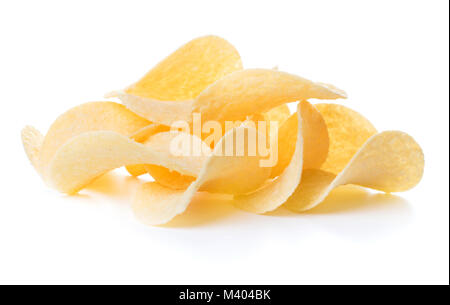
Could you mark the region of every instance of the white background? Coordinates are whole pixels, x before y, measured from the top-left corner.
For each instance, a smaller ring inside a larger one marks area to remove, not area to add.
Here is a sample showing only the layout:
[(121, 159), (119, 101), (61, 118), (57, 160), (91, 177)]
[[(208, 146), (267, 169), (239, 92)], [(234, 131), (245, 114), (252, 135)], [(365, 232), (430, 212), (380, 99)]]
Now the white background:
[[(1, 153), (0, 246), (0, 283), (175, 283), (206, 284), (379, 283), (449, 283), (449, 84), (448, 1), (191, 1), (110, 1), (2, 1), (0, 5), (0, 47), (1, 129), (3, 137)], [(135, 220), (129, 206), (131, 195), (140, 182), (119, 171), (108, 175), (74, 197), (68, 197), (46, 187), (27, 160), (20, 139), (20, 129), (29, 123), (45, 133), (56, 117), (70, 108), (88, 101), (101, 100), (104, 93), (127, 86), (138, 79), (160, 60), (185, 42), (204, 34), (215, 34), (230, 40), (241, 53), (245, 67), (278, 68), (315, 80), (332, 83), (348, 91), (349, 99), (341, 102), (363, 113), (381, 130), (398, 129), (410, 133), (423, 147), (426, 158), (425, 177), (415, 189), (402, 194), (388, 195), (360, 191), (335, 193), (324, 205), (306, 214), (292, 214), (282, 209), (267, 216), (252, 215), (235, 209), (225, 202), (202, 197), (168, 227), (146, 227)]]

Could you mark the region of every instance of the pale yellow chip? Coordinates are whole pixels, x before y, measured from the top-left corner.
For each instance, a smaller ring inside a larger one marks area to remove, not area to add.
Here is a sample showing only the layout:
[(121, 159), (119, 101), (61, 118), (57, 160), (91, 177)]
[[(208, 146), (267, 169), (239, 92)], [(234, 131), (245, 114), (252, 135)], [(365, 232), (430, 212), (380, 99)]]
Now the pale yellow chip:
[[(176, 190), (164, 187), (158, 183), (152, 182), (144, 184), (140, 187), (133, 201), (133, 209), (138, 219), (144, 223), (151, 225), (160, 225), (168, 222), (177, 215), (184, 212), (197, 191), (204, 190), (212, 192), (229, 193), (248, 193), (261, 187), (269, 177), (271, 171), (269, 167), (260, 167), (261, 157), (257, 156), (224, 156), (223, 153), (226, 149), (227, 143), (235, 138), (236, 134), (249, 127), (244, 124), (227, 132), (215, 147), (212, 155), (206, 160), (200, 173), (195, 181), (185, 190)], [(242, 143), (237, 141), (235, 145), (248, 145), (248, 140)]]
[(150, 124), (150, 122), (138, 116), (132, 112), (126, 109), (123, 105), (111, 102), (91, 102), (76, 107), (68, 111), (56, 119), (50, 128), (43, 141), (39, 155), (40, 169), (47, 167), (57, 150), (70, 139), (85, 132), (104, 130), (113, 131), (126, 136), (130, 135)]
[(330, 146), (327, 159), (323, 165), (322, 170), (337, 174), (347, 165), (350, 160), (368, 139), (377, 133), (376, 128), (363, 116), (350, 108), (336, 104), (317, 104), (316, 106), (326, 123), (330, 140)]
[(303, 169), (304, 143), (303, 130), (310, 128), (306, 126), (307, 122), (311, 122), (310, 115), (314, 116), (316, 111), (310, 103), (304, 101), (299, 103), (297, 113), (295, 115), (296, 119), (290, 122), (297, 122), (297, 126), (291, 126), (296, 133), (294, 137), (295, 141), (294, 152), (287, 167), (283, 171), (276, 179), (269, 182), (262, 188), (250, 194), (245, 195), (235, 196), (233, 204), (239, 208), (250, 212), (262, 214), (276, 209), (288, 200), (300, 183)]
[(396, 192), (405, 191), (412, 188), (419, 183), (422, 177), (424, 169), (424, 158), (423, 153), (420, 147), (411, 136), (399, 131), (388, 131), (374, 135), (363, 145), (346, 166), (337, 176), (332, 173), (321, 170), (306, 170), (303, 175), (302, 182), (295, 192), (284, 205), (292, 211), (299, 212), (305, 211), (315, 207), (323, 201), (333, 189), (341, 185), (350, 184), (355, 184), (370, 188), (387, 192)]
[(204, 121), (213, 120), (221, 122), (226, 121), (245, 120), (246, 116), (258, 113), (263, 113), (283, 104), (312, 98), (321, 99), (331, 99), (346, 98), (345, 92), (334, 87), (318, 83), (287, 73), (274, 70), (260, 69), (251, 69), (234, 72), (217, 81), (203, 91), (195, 99), (182, 102), (172, 102), (140, 97), (124, 92), (118, 92), (114, 93), (130, 110), (151, 121), (169, 126), (176, 121), (183, 121), (192, 122), (192, 113), (201, 113)]
[(137, 164), (156, 164), (184, 174), (197, 176), (208, 153), (208, 149), (201, 140), (191, 135), (181, 133), (177, 134), (198, 142), (206, 154), (199, 156), (176, 157), (170, 153), (169, 146), (174, 135), (168, 132), (159, 134), (152, 143), (145, 145), (136, 142), (129, 137), (150, 124), (148, 121), (139, 117), (119, 104), (108, 102), (92, 102), (73, 108), (58, 118), (50, 129), (45, 138), (35, 129), (27, 126), (22, 133), (23, 144), (30, 160), (45, 181), (62, 192), (72, 194), (77, 192), (97, 177), (108, 171), (121, 166)]
[[(151, 124), (139, 130), (130, 136), (131, 138), (137, 142), (142, 143), (146, 141), (151, 136), (160, 132), (168, 131), (169, 129), (168, 127), (163, 125), (157, 124)], [(146, 167), (147, 166), (142, 164), (138, 164), (136, 165), (130, 165), (126, 166), (127, 171), (134, 177), (138, 177), (147, 173), (148, 171)]]
[(30, 126), (26, 126), (22, 131), (22, 142), (24, 146), (25, 151), (31, 163), (36, 170), (40, 173), (40, 153), (44, 139), (44, 137), (38, 130)]
[[(155, 180), (155, 181), (166, 187), (174, 189), (186, 189), (195, 179), (195, 177), (183, 175), (177, 172), (161, 166), (149, 164), (140, 164), (136, 165), (132, 165), (126, 166), (127, 171), (133, 176), (137, 177), (149, 173)], [(150, 144), (155, 141), (151, 137), (159, 133), (170, 130), (167, 126), (154, 124), (144, 128), (131, 137), (131, 138), (145, 145)]]
[(190, 184), (194, 182), (196, 178), (192, 176), (183, 175), (175, 171), (172, 171), (164, 167), (155, 165), (148, 164), (143, 166), (145, 172), (151, 175), (157, 183), (161, 184), (162, 186), (176, 190), (184, 190), (188, 188)]
[[(153, 164), (165, 167), (183, 174), (188, 175), (197, 176), (202, 166), (206, 159), (206, 155), (198, 156), (174, 156), (170, 151), (169, 146), (174, 137), (171, 133), (164, 133), (165, 141), (156, 142), (151, 145), (143, 145), (115, 132), (107, 131), (97, 131), (95, 132), (87, 132), (73, 138), (61, 147), (60, 147), (50, 163), (45, 173), (46, 180), (55, 188), (63, 192), (71, 194), (76, 193), (94, 179), (108, 171), (123, 166), (138, 164)], [(183, 134), (187, 138), (195, 138), (194, 136), (187, 134)], [(200, 143), (202, 141), (197, 138)]]
[[(303, 154), (303, 169), (318, 168), (323, 164), (327, 157), (329, 148), (329, 140), (327, 127), (322, 116), (313, 105), (303, 108), (303, 130), (302, 132), (304, 145)], [(271, 177), (279, 176), (289, 164), (294, 153), (296, 143), (298, 124), (298, 117), (295, 113), (286, 120), (279, 130), (278, 141), (278, 154), (279, 156), (277, 165), (272, 170)]]
[[(181, 174), (159, 166), (153, 165), (132, 165), (126, 167), (129, 173), (134, 176), (139, 176), (148, 173), (155, 179), (155, 181), (166, 187), (178, 190), (186, 189), (195, 179), (195, 177), (182, 175)], [(255, 127), (257, 127), (259, 122), (266, 122), (266, 138), (270, 139), (271, 126), (269, 122), (276, 122), (280, 126), (289, 117), (290, 111), (287, 105), (282, 105), (267, 112), (262, 115), (256, 114), (248, 117), (246, 121), (249, 122), (253, 122)], [(169, 129), (164, 125), (157, 125), (156, 126), (149, 126), (138, 132), (137, 136), (131, 137), (141, 143), (145, 144), (146, 139), (157, 133)], [(202, 134), (203, 138), (206, 138), (212, 134)], [(222, 130), (226, 132), (228, 131), (222, 123)], [(215, 141), (210, 144), (212, 144), (216, 144)], [(277, 131), (274, 127), (273, 131)], [(211, 145), (212, 149), (215, 145)]]

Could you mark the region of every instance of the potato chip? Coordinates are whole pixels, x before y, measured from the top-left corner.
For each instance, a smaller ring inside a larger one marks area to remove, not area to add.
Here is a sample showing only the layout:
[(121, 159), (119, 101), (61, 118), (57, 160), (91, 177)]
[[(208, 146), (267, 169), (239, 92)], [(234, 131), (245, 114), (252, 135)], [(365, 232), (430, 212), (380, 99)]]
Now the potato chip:
[[(172, 219), (177, 215), (183, 213), (191, 201), (196, 192), (200, 190), (207, 190), (211, 192), (232, 193), (247, 193), (255, 190), (261, 187), (268, 178), (271, 172), (270, 168), (260, 166), (261, 157), (257, 156), (250, 156), (247, 154), (243, 156), (224, 156), (223, 152), (230, 139), (233, 141), (237, 134), (244, 129), (248, 129), (244, 124), (227, 132), (215, 147), (212, 155), (206, 160), (200, 173), (195, 181), (185, 190), (176, 190), (164, 187), (158, 183), (152, 182), (143, 184), (138, 190), (133, 201), (133, 209), (137, 218), (144, 223), (151, 225), (158, 225), (166, 223)], [(236, 145), (243, 144), (236, 141)], [(244, 145), (248, 144), (248, 137), (247, 140)], [(266, 137), (263, 135), (259, 134), (259, 136)]]
[(175, 171), (171, 171), (170, 169), (160, 166), (148, 164), (143, 166), (145, 172), (151, 175), (157, 183), (161, 184), (162, 186), (176, 190), (184, 190), (188, 188), (190, 184), (194, 182), (196, 178), (192, 176), (183, 175)]
[(269, 183), (257, 191), (247, 195), (235, 196), (233, 203), (238, 208), (251, 212), (260, 214), (274, 210), (286, 202), (300, 183), (302, 174), (304, 149), (305, 148), (303, 140), (304, 138), (303, 129), (311, 129), (305, 125), (313, 121), (309, 117), (317, 112), (310, 103), (304, 101), (299, 104), (297, 113), (293, 115), (297, 118), (295, 119), (290, 119), (285, 123), (292, 122), (296, 122), (298, 126), (291, 126), (296, 133), (294, 137), (295, 144), (293, 156), (291, 157), (290, 162), (278, 178), (269, 182)]
[[(321, 114), (317, 111), (315, 107), (311, 105), (310, 107), (305, 107), (303, 111), (303, 141), (304, 145), (303, 154), (303, 169), (320, 168), (327, 157), (329, 146), (329, 139), (327, 127)], [(297, 134), (298, 119), (296, 114), (294, 114), (282, 125), (279, 131), (278, 142), (279, 159), (277, 164), (272, 170), (271, 177), (275, 177), (281, 174), (289, 163), (294, 153)]]
[[(142, 116), (146, 114), (155, 118), (152, 122), (163, 123), (172, 122), (185, 119), (179, 113), (190, 113), (192, 104), (190, 100), (194, 99), (207, 87), (228, 74), (242, 69), (242, 63), (239, 53), (228, 41), (216, 36), (205, 36), (193, 40), (184, 45), (158, 64), (139, 81), (128, 88), (124, 91), (112, 92), (105, 97), (117, 97), (126, 99), (125, 105), (136, 113)], [(145, 100), (151, 101), (146, 103)]]
[(126, 89), (126, 93), (137, 96), (149, 98), (162, 101), (181, 101), (193, 99), (199, 95), (206, 87), (230, 73), (242, 69), (242, 62), (239, 54), (235, 48), (228, 42), (224, 39), (216, 36), (205, 36), (193, 40), (181, 47), (161, 62), (150, 71), (139, 81)]
[(263, 69), (251, 69), (233, 72), (219, 80), (200, 93), (198, 97), (193, 100), (187, 100), (183, 102), (171, 102), (139, 97), (125, 92), (116, 92), (115, 96), (119, 97), (125, 106), (137, 114), (151, 121), (169, 126), (176, 121), (192, 122), (192, 113), (201, 113), (204, 121), (213, 120), (221, 122), (228, 120), (233, 121), (245, 119), (248, 115), (266, 112), (275, 107), (291, 102), (313, 98), (322, 99), (331, 99), (346, 98), (345, 92), (334, 87), (313, 82), (297, 76), (280, 71)]
[[(137, 177), (148, 173), (159, 183), (164, 186), (169, 187), (173, 189), (186, 189), (195, 179), (195, 177), (183, 175), (177, 172), (160, 166), (149, 164), (140, 164), (136, 165), (132, 165), (126, 166), (127, 171), (133, 176)], [(169, 129), (168, 127), (163, 125), (154, 124), (144, 128), (131, 137), (131, 138), (144, 145), (151, 144), (152, 140), (150, 140), (151, 137), (161, 132), (168, 131)]]
[[(138, 143), (128, 137), (132, 135), (146, 127), (146, 134), (150, 129), (156, 132), (162, 130), (159, 126), (148, 127), (149, 122), (128, 110), (122, 105), (110, 102), (92, 102), (73, 108), (58, 118), (51, 127), (45, 138), (35, 129), (27, 126), (22, 133), (22, 137), (25, 149), (30, 160), (44, 180), (59, 190), (71, 194), (77, 192), (91, 181), (105, 172), (121, 166), (145, 163), (161, 165), (188, 175), (197, 175), (206, 156), (192, 157), (175, 157), (171, 155), (168, 146), (174, 136), (170, 133), (160, 133), (157, 142), (153, 142), (146, 146)], [(195, 142), (195, 137), (190, 135), (185, 136)], [(196, 140), (201, 145), (205, 146), (200, 139)], [(208, 151), (208, 147), (201, 151)]]
[[(155, 181), (166, 187), (179, 190), (186, 189), (195, 179), (195, 177), (182, 175), (181, 174), (159, 166), (153, 165), (133, 165), (131, 166), (127, 166), (127, 169), (132, 176), (139, 176), (148, 173), (155, 179)], [(273, 109), (265, 114), (255, 114), (248, 117), (246, 121), (254, 123), (256, 128), (258, 126), (258, 122), (267, 122), (266, 134), (266, 138), (270, 138), (270, 121), (279, 123), (280, 124), (286, 120), (290, 111), (286, 104)], [(145, 127), (144, 130), (137, 133), (139, 135), (138, 142), (145, 144), (145, 138), (163, 130), (167, 130), (169, 128), (161, 124), (156, 126)], [(202, 133), (203, 138), (207, 138), (211, 135), (209, 134)], [(227, 132), (225, 124), (222, 124), (222, 130)], [(211, 145), (212, 149), (215, 145)], [(215, 141), (210, 143), (215, 144)]]
[(285, 104), (284, 104), (282, 105), (281, 105), (271, 109), (263, 114), (265, 118), (265, 120), (269, 122), (272, 121), (277, 122), (280, 127), (291, 115), (289, 107)]
[(150, 122), (136, 115), (132, 112), (128, 110), (122, 105), (111, 102), (91, 102), (76, 107), (68, 111), (62, 115), (53, 123), (44, 139), (39, 155), (40, 169), (45, 168), (48, 164), (58, 149), (66, 142), (73, 137), (89, 131), (107, 130), (116, 132), (123, 135), (130, 135), (142, 128), (150, 124)]
[(332, 173), (321, 170), (308, 170), (304, 172), (301, 184), (285, 205), (289, 209), (296, 212), (300, 212), (308, 210), (316, 206), (322, 202), (334, 188), (346, 184), (354, 184), (386, 192), (396, 192), (405, 191), (413, 187), (418, 184), (422, 177), (424, 169), (424, 158), (423, 153), (420, 147), (411, 136), (399, 131), (386, 131), (373, 136), (363, 145), (346, 166), (337, 176)]
[(44, 137), (38, 130), (30, 126), (28, 126), (23, 129), (22, 134), (22, 141), (27, 155), (34, 168), (39, 172), (40, 170), (40, 164), (39, 157), (42, 146), (43, 140), (44, 142)]
[[(169, 132), (161, 134), (160, 142), (155, 142), (150, 145), (143, 145), (115, 132), (107, 131), (96, 131), (84, 133), (71, 139), (59, 148), (50, 163), (45, 173), (46, 180), (55, 188), (63, 192), (70, 194), (76, 193), (94, 179), (110, 170), (123, 166), (135, 164), (155, 164), (174, 170), (186, 175), (198, 176), (207, 155), (197, 156), (191, 156), (187, 152), (186, 156), (175, 156), (170, 152), (169, 145), (175, 136), (179, 136), (184, 133), (173, 134)], [(195, 136), (184, 134), (188, 141), (195, 141)], [(197, 138), (198, 143), (202, 141)], [(203, 144), (205, 149), (209, 148)]]
[[(193, 40), (181, 47), (161, 62), (144, 76), (142, 79), (125, 90), (128, 94), (140, 97), (145, 97), (155, 99), (161, 101), (182, 101), (194, 98), (208, 86), (229, 73), (242, 69), (242, 62), (239, 54), (235, 48), (227, 41), (217, 36), (205, 36)], [(172, 178), (164, 169), (149, 165), (133, 165), (127, 167), (128, 172), (134, 176), (141, 176), (149, 171), (154, 173), (153, 177), (158, 180), (165, 179), (162, 177), (173, 179), (180, 182), (184, 180), (175, 172)], [(180, 108), (185, 107), (181, 104), (177, 103), (172, 110), (163, 114), (169, 116)], [(140, 139), (133, 137), (136, 141), (142, 143), (146, 138)], [(114, 92), (106, 96), (116, 96)], [(150, 108), (146, 111), (153, 111), (158, 112)], [(168, 110), (170, 106), (166, 105), (165, 109)]]
[(336, 174), (343, 170), (350, 160), (368, 139), (377, 133), (376, 128), (363, 116), (350, 108), (336, 104), (317, 104), (316, 106), (326, 123), (330, 139), (330, 146), (327, 159), (321, 169)]
[[(157, 124), (151, 124), (139, 130), (130, 136), (130, 138), (131, 138), (137, 142), (142, 143), (146, 141), (149, 137), (157, 133), (167, 131), (170, 129), (166, 126)], [(146, 165), (139, 164), (137, 165), (132, 165), (126, 166), (127, 171), (134, 177), (138, 177), (147, 173), (148, 171), (146, 167)]]
[(277, 106), (291, 102), (313, 98), (322, 99), (331, 99), (346, 98), (345, 92), (335, 88), (331, 88), (288, 73), (274, 70), (258, 69), (250, 69), (248, 70), (238, 71), (226, 76), (202, 92), (193, 103), (193, 112), (200, 112), (205, 120), (238, 120), (247, 115), (255, 113), (263, 113)]
[[(147, 224), (158, 225), (166, 223), (186, 210), (197, 191), (232, 195), (234, 205), (243, 210), (260, 214), (272, 211), (283, 205), (295, 212), (306, 211), (320, 204), (334, 188), (347, 184), (354, 184), (386, 192), (405, 191), (417, 185), (423, 176), (424, 158), (422, 150), (412, 137), (400, 131), (388, 131), (379, 133), (369, 121), (357, 112), (341, 105), (331, 104), (310, 105), (308, 99), (338, 99), (347, 97), (345, 92), (332, 85), (315, 82), (275, 69), (243, 69), (240, 55), (230, 43), (218, 36), (205, 36), (190, 41), (158, 64), (136, 83), (122, 91), (112, 92), (107, 96), (118, 97), (124, 105), (110, 102), (93, 102), (76, 107), (63, 114), (53, 123), (45, 137), (35, 128), (28, 126), (22, 132), (22, 141), (28, 158), (45, 182), (62, 192), (74, 194), (98, 177), (118, 167), (125, 166), (131, 175), (138, 176), (149, 173), (156, 181), (140, 185), (133, 200), (132, 208), (138, 219)], [(291, 115), (287, 103), (298, 102), (297, 112)], [(183, 124), (183, 128), (176, 128), (173, 123)]]

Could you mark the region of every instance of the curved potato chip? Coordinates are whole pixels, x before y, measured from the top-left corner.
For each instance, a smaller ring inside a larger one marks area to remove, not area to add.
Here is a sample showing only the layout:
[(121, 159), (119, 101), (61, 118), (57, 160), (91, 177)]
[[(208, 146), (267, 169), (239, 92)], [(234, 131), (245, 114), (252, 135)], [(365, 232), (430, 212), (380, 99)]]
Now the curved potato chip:
[(128, 136), (150, 124), (150, 122), (138, 116), (124, 107), (123, 105), (111, 102), (90, 102), (73, 108), (57, 118), (50, 128), (43, 141), (39, 156), (39, 168), (42, 169), (46, 167), (58, 149), (66, 142), (73, 137), (81, 134), (85, 132), (104, 130), (114, 131), (120, 134)]
[(45, 179), (55, 188), (65, 193), (72, 194), (77, 192), (96, 178), (108, 171), (123, 166), (135, 164), (156, 164), (177, 171), (183, 174), (197, 176), (206, 160), (207, 154), (199, 156), (192, 156), (187, 151), (185, 156), (174, 156), (171, 152), (169, 147), (172, 140), (176, 137), (183, 136), (188, 141), (197, 141), (197, 145), (203, 145), (205, 151), (209, 148), (199, 139), (188, 134), (180, 133), (161, 133), (159, 138), (150, 144), (144, 145), (136, 142), (116, 132), (108, 131), (96, 131), (84, 133), (72, 138), (58, 149), (44, 173)]
[(273, 70), (261, 69), (251, 69), (234, 72), (217, 81), (206, 89), (194, 100), (187, 100), (181, 103), (172, 101), (172, 102), (140, 97), (124, 92), (115, 92), (114, 96), (119, 97), (124, 105), (135, 113), (152, 121), (169, 126), (176, 121), (192, 122), (192, 113), (201, 113), (204, 121), (213, 120), (222, 122), (228, 120), (242, 120), (248, 115), (265, 112), (275, 107), (288, 103), (312, 98), (321, 99), (331, 99), (346, 98), (345, 92), (334, 87), (312, 82), (306, 79), (287, 73)]
[(320, 99), (331, 99), (346, 98), (346, 93), (334, 87), (332, 89), (323, 85), (289, 73), (274, 70), (260, 69), (250, 69), (235, 72), (226, 76), (203, 91), (193, 103), (193, 112), (197, 112), (201, 113), (205, 120), (237, 120), (250, 114), (266, 112), (277, 106), (291, 102), (313, 98)]
[[(166, 126), (158, 124), (151, 124), (137, 131), (129, 137), (131, 138), (136, 141), (136, 142), (141, 143), (145, 142), (148, 138), (157, 133), (167, 131), (170, 129)], [(126, 166), (126, 170), (130, 173), (129, 174), (135, 177), (138, 177), (147, 173), (147, 170), (146, 165), (140, 164), (136, 165), (130, 165)]]
[(228, 193), (242, 193), (249, 192), (258, 188), (266, 181), (270, 174), (270, 168), (260, 166), (261, 157), (257, 156), (251, 157), (246, 155), (242, 157), (234, 156), (223, 156), (223, 151), (230, 139), (233, 141), (235, 135), (245, 129), (249, 129), (244, 124), (227, 132), (214, 149), (213, 153), (204, 164), (202, 169), (196, 180), (185, 190), (175, 190), (164, 187), (154, 182), (144, 184), (139, 188), (133, 201), (133, 210), (137, 218), (145, 224), (154, 225), (158, 225), (166, 223), (172, 219), (177, 215), (183, 213), (192, 200), (195, 193), (201, 189), (207, 189), (208, 191)]
[[(194, 98), (208, 86), (227, 74), (242, 69), (242, 62), (239, 54), (235, 48), (226, 40), (216, 36), (205, 36), (193, 40), (184, 45), (166, 58), (145, 75), (142, 79), (125, 90), (128, 94), (136, 96), (156, 99), (162, 101), (182, 101)], [(134, 176), (139, 176), (145, 174), (148, 170), (154, 173), (155, 179), (171, 176), (165, 170), (151, 165), (133, 165), (127, 167), (128, 172)], [(185, 107), (181, 104), (177, 103), (174, 108), (164, 114), (169, 116), (180, 107)], [(172, 178), (177, 181), (190, 180), (188, 179), (180, 179), (179, 174), (174, 173)], [(146, 110), (158, 113), (158, 110), (150, 108)], [(145, 139), (139, 139), (134, 137), (136, 141), (142, 143)], [(114, 92), (106, 96), (113, 97), (117, 95)]]
[(347, 107), (336, 104), (317, 104), (316, 107), (323, 117), (327, 126), (330, 139), (330, 146), (327, 159), (321, 169), (336, 174), (340, 173), (355, 154), (369, 138), (377, 133), (376, 129), (367, 119), (357, 112)]
[[(174, 135), (167, 133), (161, 133), (162, 135), (156, 138), (158, 142), (153, 141), (147, 147), (130, 139), (129, 135), (142, 137), (152, 132), (158, 132), (166, 128), (154, 124), (149, 127), (149, 122), (131, 112), (122, 105), (110, 102), (92, 102), (74, 108), (59, 117), (51, 127), (45, 138), (35, 129), (27, 126), (22, 133), (22, 137), (25, 150), (30, 160), (44, 180), (59, 190), (71, 194), (75, 193), (95, 178), (107, 171), (125, 165), (141, 164), (141, 161), (147, 161), (151, 164), (163, 165), (172, 170), (177, 170), (189, 175), (197, 175), (206, 156), (183, 158), (177, 158), (169, 153), (169, 144)], [(200, 146), (205, 146), (201, 140), (189, 135), (184, 135), (193, 141), (197, 140)], [(203, 151), (209, 152), (207, 146)]]
[[(303, 152), (303, 169), (320, 168), (327, 158), (329, 147), (329, 139), (327, 127), (322, 116), (312, 104), (310, 107), (305, 107), (303, 110), (303, 131), (302, 131), (304, 147)], [(298, 116), (294, 114), (282, 125), (279, 131), (278, 142), (279, 140), (279, 157), (277, 165), (272, 170), (271, 177), (279, 176), (289, 164), (294, 153), (296, 143), (298, 124)]]
[(192, 99), (198, 96), (206, 87), (230, 73), (242, 69), (242, 62), (239, 54), (235, 47), (224, 39), (216, 36), (204, 36), (191, 41), (181, 47), (158, 64), (139, 81), (126, 89), (127, 94), (154, 99), (162, 101), (182, 101)]
[(40, 167), (39, 156), (42, 146), (44, 140), (44, 136), (36, 129), (30, 126), (26, 126), (22, 131), (22, 141), (27, 155), (34, 168), (40, 173)]
[(346, 184), (355, 184), (386, 192), (396, 192), (405, 191), (413, 187), (418, 184), (422, 177), (424, 169), (424, 158), (422, 150), (412, 137), (405, 133), (397, 131), (386, 131), (373, 136), (364, 144), (347, 165), (337, 176), (332, 173), (321, 170), (306, 170), (303, 175), (302, 182), (290, 199), (286, 202), (285, 206), (289, 209), (296, 212), (300, 212), (308, 210), (316, 206), (322, 202), (334, 188)]
[(277, 122), (280, 127), (291, 115), (289, 107), (285, 104), (284, 104), (282, 105), (281, 105), (271, 109), (263, 114), (267, 122), (273, 121)]
[[(195, 177), (183, 175), (177, 172), (161, 166), (149, 164), (140, 164), (136, 165), (132, 165), (126, 166), (127, 171), (133, 176), (137, 177), (148, 173), (159, 183), (164, 186), (169, 187), (173, 189), (186, 189), (195, 179)], [(145, 145), (151, 143), (153, 140), (150, 139), (152, 136), (162, 132), (168, 131), (170, 129), (166, 126), (157, 124), (153, 124), (144, 128), (136, 133), (131, 138)]]
[(188, 188), (190, 184), (194, 182), (196, 178), (192, 176), (183, 175), (175, 171), (172, 171), (167, 168), (160, 166), (148, 164), (143, 166), (145, 172), (151, 175), (155, 180), (158, 183), (165, 187), (176, 190), (184, 190)]
[(304, 147), (303, 136), (303, 129), (309, 129), (306, 124), (311, 121), (308, 117), (316, 111), (309, 102), (303, 101), (299, 103), (297, 112), (294, 115), (297, 119), (290, 122), (297, 122), (297, 128), (292, 128), (297, 133), (295, 137), (295, 146), (293, 155), (288, 165), (279, 177), (271, 181), (262, 188), (250, 194), (238, 196), (235, 196), (233, 203), (238, 208), (251, 212), (260, 214), (274, 210), (286, 202), (296, 189), (300, 183), (302, 175)]
[[(178, 190), (186, 189), (195, 179), (195, 177), (184, 175), (163, 167), (155, 165), (133, 165), (131, 166), (127, 166), (127, 170), (134, 176), (139, 176), (146, 173), (150, 174), (155, 180), (157, 182), (166, 187)], [(287, 107), (274, 108), (271, 114), (271, 121), (275, 120), (282, 121), (286, 115), (286, 113), (290, 109), (285, 105), (281, 105)], [(253, 122), (256, 128), (258, 121), (263, 121), (268, 122), (268, 117), (265, 113), (264, 115), (254, 114), (247, 118), (246, 122)], [(146, 127), (147, 131), (145, 132), (139, 132), (138, 135), (143, 133), (150, 138), (152, 134), (147, 130), (151, 129), (155, 134), (169, 128), (163, 125), (158, 125), (160, 128), (152, 128)], [(266, 138), (270, 140), (270, 125), (268, 123), (266, 131)], [(227, 133), (226, 126), (222, 123), (222, 129)], [(143, 137), (140, 137), (141, 143), (146, 144), (145, 141), (142, 141)], [(203, 138), (210, 135), (202, 134)], [(210, 144), (217, 144), (214, 141)], [(214, 145), (210, 146), (214, 149)], [(193, 128), (191, 128), (192, 133)]]
[[(228, 41), (216, 36), (205, 36), (193, 40), (181, 47), (161, 62), (150, 71), (138, 82), (123, 91), (116, 91), (109, 93), (105, 97), (126, 97), (125, 105), (136, 113), (144, 113), (155, 118), (152, 122), (162, 123), (168, 121), (173, 122), (184, 118), (177, 115), (181, 113), (190, 113), (192, 104), (190, 100), (194, 99), (207, 87), (228, 74), (242, 69), (242, 63), (239, 53)], [(141, 102), (148, 99), (149, 103)]]

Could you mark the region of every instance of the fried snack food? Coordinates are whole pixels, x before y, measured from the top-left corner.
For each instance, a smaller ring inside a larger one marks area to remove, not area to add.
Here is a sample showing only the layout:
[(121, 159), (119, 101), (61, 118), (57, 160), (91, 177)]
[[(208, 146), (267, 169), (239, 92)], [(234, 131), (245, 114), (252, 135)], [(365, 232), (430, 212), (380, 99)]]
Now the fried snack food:
[[(140, 184), (132, 201), (132, 210), (140, 221), (149, 225), (162, 225), (183, 213), (192, 202), (197, 192), (227, 194), (236, 208), (261, 215), (283, 206), (294, 212), (303, 212), (318, 206), (337, 186), (353, 184), (389, 193), (409, 190), (420, 182), (424, 171), (424, 157), (421, 147), (412, 137), (401, 131), (378, 132), (371, 122), (354, 110), (340, 104), (324, 103), (311, 104), (311, 99), (334, 100), (348, 97), (345, 92), (332, 85), (316, 82), (276, 69), (244, 69), (239, 53), (228, 41), (216, 36), (204, 36), (188, 42), (159, 63), (137, 82), (123, 90), (111, 92), (106, 96), (117, 98), (122, 102), (91, 102), (73, 108), (56, 119), (45, 136), (29, 125), (22, 130), (22, 142), (30, 162), (46, 183), (64, 193), (75, 194), (101, 175), (123, 166), (135, 177), (150, 174), (155, 181)], [(295, 113), (291, 114), (288, 103), (298, 103)]]

